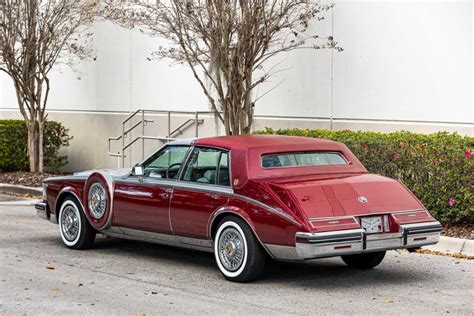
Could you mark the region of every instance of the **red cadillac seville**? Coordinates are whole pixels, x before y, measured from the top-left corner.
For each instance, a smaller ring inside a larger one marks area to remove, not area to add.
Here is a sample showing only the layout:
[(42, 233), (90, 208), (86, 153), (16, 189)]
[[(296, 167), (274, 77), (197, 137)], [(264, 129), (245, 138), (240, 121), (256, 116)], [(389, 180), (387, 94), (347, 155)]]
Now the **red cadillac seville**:
[(410, 250), (438, 242), (441, 226), (411, 192), (400, 182), (378, 175), (370, 174), (353, 154), (344, 144), (332, 141), (302, 137), (250, 135), (206, 138), (170, 142), (130, 170), (101, 170), (76, 173), (72, 176), (45, 179), (43, 200), (35, 205), (39, 216), (57, 224), (63, 243), (71, 249), (83, 249), (91, 247), (97, 233), (109, 236), (147, 241), (214, 252), (217, 265), (224, 276), (231, 281), (244, 282), (254, 279), (263, 271), (266, 256), (278, 260), (302, 260), (325, 257), (340, 256), (347, 265), (356, 268), (373, 268), (382, 261), (387, 250), (405, 248)]

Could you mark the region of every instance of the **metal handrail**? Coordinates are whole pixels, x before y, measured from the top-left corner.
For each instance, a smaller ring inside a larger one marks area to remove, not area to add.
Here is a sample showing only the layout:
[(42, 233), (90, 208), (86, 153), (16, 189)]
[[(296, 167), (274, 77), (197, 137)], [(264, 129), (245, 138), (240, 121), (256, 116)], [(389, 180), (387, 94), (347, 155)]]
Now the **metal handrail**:
[(133, 140), (124, 147), (121, 149), (124, 151), (127, 149), (137, 141), (141, 139), (145, 139), (158, 140), (168, 142), (174, 140), (175, 140), (175, 138), (161, 137), (149, 136), (142, 135), (135, 137)]
[[(171, 137), (175, 136), (176, 133), (182, 134), (183, 131), (182, 128), (187, 125), (191, 122), (196, 122), (195, 119), (189, 119), (186, 121), (177, 128), (171, 132), (169, 134), (170, 138)], [(201, 124), (205, 121), (203, 119), (199, 119), (197, 122), (197, 124)]]
[[(126, 119), (122, 121), (122, 135), (115, 137), (108, 137), (108, 152), (109, 156), (120, 158), (122, 167), (124, 166), (126, 157), (125, 150), (141, 139), (142, 141), (142, 153), (143, 159), (145, 152), (145, 139), (151, 139), (165, 141), (173, 140), (173, 138), (177, 133), (182, 134), (185, 127), (189, 127), (192, 121), (195, 125), (195, 137), (198, 137), (199, 127), (204, 121), (203, 119), (199, 119), (199, 114), (211, 114), (215, 115), (215, 111), (177, 111), (155, 110), (138, 109), (127, 117)], [(145, 120), (145, 113), (150, 114), (167, 114), (167, 136), (165, 137), (145, 136), (145, 125), (154, 120)], [(194, 115), (194, 119), (189, 119), (171, 132), (171, 114), (186, 115)], [(126, 144), (125, 139), (130, 132), (142, 125), (142, 135), (135, 137), (133, 140)], [(111, 142), (122, 140), (121, 152), (116, 153), (111, 151)], [(126, 129), (125, 124), (132, 120), (136, 115), (141, 113), (141, 120)]]

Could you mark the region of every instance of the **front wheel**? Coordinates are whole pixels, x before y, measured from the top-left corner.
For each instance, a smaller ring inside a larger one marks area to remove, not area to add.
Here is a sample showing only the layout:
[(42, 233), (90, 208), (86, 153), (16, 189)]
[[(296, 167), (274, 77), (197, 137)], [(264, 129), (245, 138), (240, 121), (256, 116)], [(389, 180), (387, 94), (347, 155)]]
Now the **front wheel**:
[(360, 254), (349, 255), (341, 256), (342, 259), (349, 267), (359, 269), (370, 269), (375, 267), (381, 263), (386, 253), (384, 250), (379, 252), (375, 252)]
[(59, 214), (59, 229), (63, 243), (69, 248), (74, 249), (86, 249), (91, 247), (96, 237), (96, 232), (92, 226), (90, 225), (85, 216), (81, 206), (73, 197), (67, 197), (61, 206)]
[(217, 264), (221, 272), (227, 280), (241, 283), (251, 281), (255, 279), (262, 273), (265, 263), (266, 255), (264, 250), (254, 235), (253, 231), (249, 227), (246, 222), (239, 218), (234, 216), (228, 216), (220, 222), (214, 241), (214, 251)]

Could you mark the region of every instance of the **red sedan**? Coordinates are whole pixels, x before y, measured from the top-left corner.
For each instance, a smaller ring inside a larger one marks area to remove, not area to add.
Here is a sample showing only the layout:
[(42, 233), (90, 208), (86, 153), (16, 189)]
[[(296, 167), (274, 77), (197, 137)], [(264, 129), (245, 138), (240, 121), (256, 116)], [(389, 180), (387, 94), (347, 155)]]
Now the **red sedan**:
[(369, 173), (354, 155), (344, 144), (332, 141), (300, 137), (248, 135), (204, 138), (193, 140), (170, 142), (130, 170), (100, 170), (76, 173), (72, 176), (49, 178), (44, 181), (44, 198), (35, 206), (40, 216), (58, 225), (62, 240), (68, 248), (83, 249), (91, 247), (97, 233), (109, 236), (147, 241), (213, 252), (218, 266), (223, 275), (231, 281), (244, 282), (254, 279), (262, 272), (267, 257), (279, 260), (302, 260), (338, 256), (350, 267), (365, 269), (375, 267), (382, 261), (387, 250), (405, 248), (410, 250), (438, 242), (441, 226), (411, 192), (399, 181)]

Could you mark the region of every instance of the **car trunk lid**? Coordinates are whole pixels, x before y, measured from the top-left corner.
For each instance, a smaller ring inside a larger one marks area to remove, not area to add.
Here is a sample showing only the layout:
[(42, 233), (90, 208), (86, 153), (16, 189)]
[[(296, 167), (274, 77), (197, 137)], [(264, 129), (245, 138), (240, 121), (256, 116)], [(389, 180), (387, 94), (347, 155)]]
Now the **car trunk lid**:
[(272, 183), (271, 186), (276, 194), (283, 200), (292, 199), (305, 214), (307, 218), (312, 219), (345, 216), (361, 216), (365, 215), (389, 213), (397, 211), (406, 211), (424, 208), (421, 204), (407, 188), (399, 182), (385, 177), (371, 174), (359, 174), (357, 175), (350, 175), (337, 178), (318, 179), (314, 180)]

